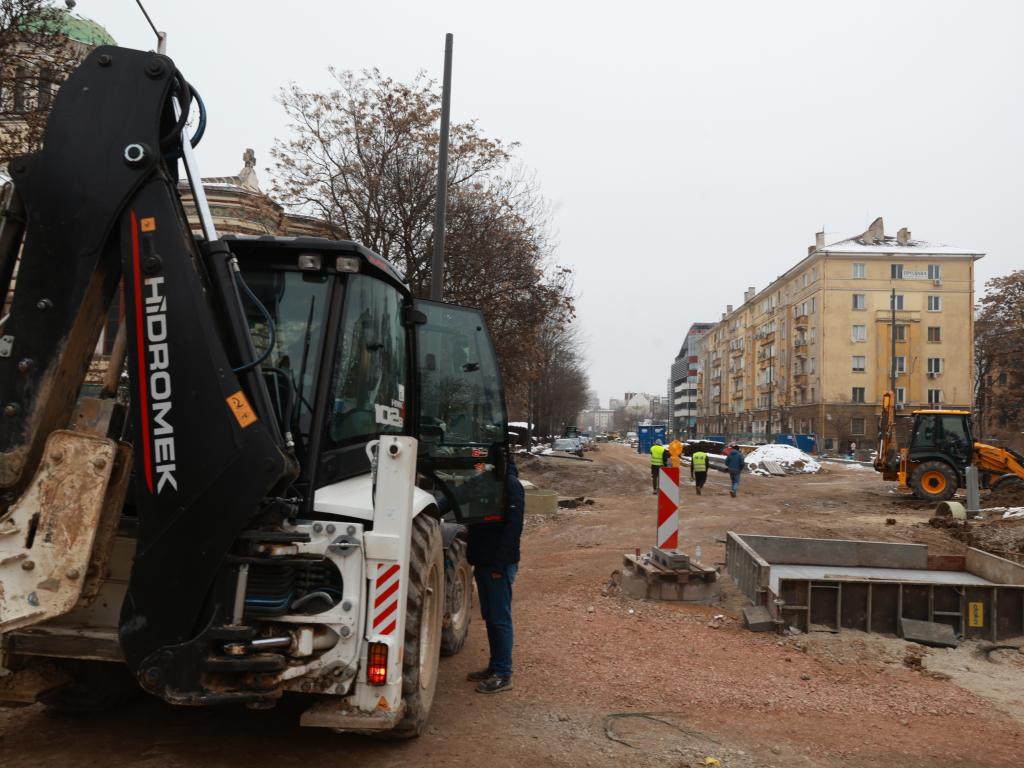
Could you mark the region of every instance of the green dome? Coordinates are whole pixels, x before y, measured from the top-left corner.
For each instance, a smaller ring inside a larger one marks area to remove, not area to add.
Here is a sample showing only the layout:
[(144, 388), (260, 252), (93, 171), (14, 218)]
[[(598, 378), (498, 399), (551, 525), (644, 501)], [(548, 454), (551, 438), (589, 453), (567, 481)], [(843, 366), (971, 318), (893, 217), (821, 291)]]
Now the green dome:
[(59, 30), (65, 34), (71, 39), (90, 46), (116, 45), (116, 42), (103, 26), (96, 22), (65, 11)]
[(25, 25), (32, 28), (45, 30), (65, 35), (70, 39), (88, 46), (94, 47), (104, 45), (116, 45), (116, 42), (103, 26), (94, 21), (74, 14), (62, 9), (49, 9), (45, 17)]

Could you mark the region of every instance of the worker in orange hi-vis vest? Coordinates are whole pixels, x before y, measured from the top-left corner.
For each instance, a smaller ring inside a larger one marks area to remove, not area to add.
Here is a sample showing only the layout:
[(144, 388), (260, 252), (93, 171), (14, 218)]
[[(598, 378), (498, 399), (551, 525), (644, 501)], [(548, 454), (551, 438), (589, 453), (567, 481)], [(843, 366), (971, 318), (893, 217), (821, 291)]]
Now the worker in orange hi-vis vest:
[(671, 466), (678, 468), (681, 464), (681, 460), (680, 458), (683, 452), (684, 446), (676, 437), (667, 445), (667, 450), (671, 457)]

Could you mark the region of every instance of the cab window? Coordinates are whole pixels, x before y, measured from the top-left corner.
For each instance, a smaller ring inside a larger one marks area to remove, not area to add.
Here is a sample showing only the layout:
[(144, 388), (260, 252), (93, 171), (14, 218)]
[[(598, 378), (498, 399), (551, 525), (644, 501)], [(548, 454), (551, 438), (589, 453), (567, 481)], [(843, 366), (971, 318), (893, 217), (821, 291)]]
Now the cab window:
[(341, 444), (382, 434), (402, 433), (404, 428), (407, 373), (407, 355), (405, 331), (402, 322), (402, 298), (398, 291), (382, 281), (363, 275), (352, 275), (347, 279), (335, 370), (332, 378), (328, 443)]

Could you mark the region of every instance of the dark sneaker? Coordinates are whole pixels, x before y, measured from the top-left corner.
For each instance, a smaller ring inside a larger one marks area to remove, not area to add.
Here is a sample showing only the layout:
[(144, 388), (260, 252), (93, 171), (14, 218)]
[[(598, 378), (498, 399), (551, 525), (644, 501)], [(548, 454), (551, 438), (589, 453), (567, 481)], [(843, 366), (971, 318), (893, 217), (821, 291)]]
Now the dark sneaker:
[(701, 495), (701, 489), (700, 487), (696, 487), (696, 491), (697, 495)]
[(476, 691), (480, 693), (495, 693), (510, 690), (513, 686), (511, 676), (502, 676), (494, 675), (476, 685)]
[(736, 491), (730, 490), (730, 494), (732, 497), (736, 497), (737, 494)]
[(467, 681), (478, 682), (491, 678), (494, 674), (492, 670), (488, 667), (480, 670), (468, 673), (466, 677)]

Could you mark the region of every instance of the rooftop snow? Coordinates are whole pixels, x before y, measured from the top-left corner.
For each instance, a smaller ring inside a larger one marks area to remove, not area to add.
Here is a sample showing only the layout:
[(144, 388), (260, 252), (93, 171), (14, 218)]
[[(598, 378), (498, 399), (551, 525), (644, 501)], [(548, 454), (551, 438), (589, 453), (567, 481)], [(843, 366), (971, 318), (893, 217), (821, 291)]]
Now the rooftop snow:
[(910, 240), (904, 244), (900, 244), (895, 237), (887, 237), (881, 242), (862, 241), (856, 238), (851, 238), (830, 244), (818, 251), (824, 253), (892, 254), (890, 253), (949, 255), (983, 255), (981, 251), (974, 250), (917, 240)]

